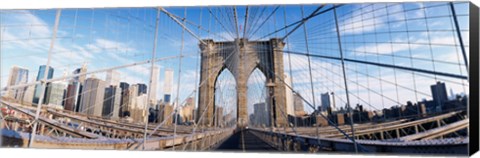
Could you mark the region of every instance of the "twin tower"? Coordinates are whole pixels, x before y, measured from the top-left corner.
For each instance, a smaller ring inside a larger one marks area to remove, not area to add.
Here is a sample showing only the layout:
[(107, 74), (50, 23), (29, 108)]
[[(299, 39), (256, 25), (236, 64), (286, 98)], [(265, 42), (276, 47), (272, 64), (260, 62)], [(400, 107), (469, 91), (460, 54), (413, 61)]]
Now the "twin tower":
[(248, 41), (248, 39), (241, 38), (230, 41), (215, 42), (211, 39), (207, 39), (200, 41), (201, 57), (201, 75), (197, 115), (197, 121), (200, 125), (209, 126), (213, 126), (216, 118), (214, 118), (215, 100), (215, 86), (217, 78), (224, 69), (228, 69), (233, 75), (236, 81), (237, 101), (237, 127), (244, 127), (248, 124), (247, 101), (247, 81), (252, 72), (257, 68), (265, 75), (266, 79), (267, 93), (267, 104), (271, 109), (269, 110), (270, 124), (278, 127), (287, 126), (287, 121), (286, 101), (285, 92), (284, 75), (283, 54), (284, 42), (279, 39), (275, 38), (265, 41)]

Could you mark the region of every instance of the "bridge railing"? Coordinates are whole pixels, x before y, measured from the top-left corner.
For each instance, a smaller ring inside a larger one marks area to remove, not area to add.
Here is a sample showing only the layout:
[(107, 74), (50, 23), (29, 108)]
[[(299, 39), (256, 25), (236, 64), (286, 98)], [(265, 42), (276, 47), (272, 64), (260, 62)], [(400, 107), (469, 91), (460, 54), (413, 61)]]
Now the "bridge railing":
[[(145, 150), (168, 150), (175, 146), (180, 148), (176, 148), (177, 150), (181, 150), (185, 147), (186, 150), (206, 150), (213, 147), (233, 134), (233, 128), (228, 128), (215, 131), (208, 131), (201, 133), (197, 133), (193, 136), (187, 134), (167, 137), (159, 137), (148, 139), (145, 145)], [(108, 138), (90, 139), (59, 137), (55, 138), (39, 135), (34, 139), (34, 148), (51, 148), (74, 149), (101, 149), (130, 150), (137, 150), (142, 148), (142, 139), (112, 139)], [(13, 147), (28, 147), (29, 137), (30, 139), (30, 133), (21, 132), (7, 129), (2, 129), (2, 139)]]
[[(466, 138), (452, 138), (417, 141), (383, 141), (361, 140), (357, 140), (357, 143), (363, 148), (359, 148), (359, 152), (368, 153), (396, 153), (405, 154), (416, 153), (431, 154), (452, 155), (467, 154), (468, 137)], [(316, 152), (326, 152), (330, 151), (341, 152), (354, 152), (354, 143), (351, 141), (346, 139), (332, 138), (319, 138), (310, 136), (289, 134), (273, 131), (266, 129), (251, 128), (252, 133), (272, 146), (282, 151), (305, 152), (315, 153)]]

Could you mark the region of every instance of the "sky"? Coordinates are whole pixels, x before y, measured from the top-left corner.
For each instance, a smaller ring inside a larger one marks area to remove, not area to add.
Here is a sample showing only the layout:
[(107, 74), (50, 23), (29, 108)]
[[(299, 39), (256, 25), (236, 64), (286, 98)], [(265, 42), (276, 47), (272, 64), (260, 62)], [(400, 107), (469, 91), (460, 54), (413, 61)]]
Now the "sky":
[[(311, 14), (319, 5), (292, 5), (249, 6), (247, 25), (245, 25), (246, 6), (236, 6), (238, 22), (235, 28), (233, 8), (229, 6), (213, 7), (165, 7), (166, 11), (179, 17), (180, 22), (184, 16), (186, 30), (161, 11), (158, 21), (158, 41), (154, 43), (157, 14), (157, 10), (153, 8), (105, 8), (83, 9), (62, 9), (56, 38), (52, 51), (51, 66), (55, 69), (54, 78), (68, 74), (85, 63), (89, 71), (140, 62), (151, 59), (153, 50), (156, 44), (155, 57), (159, 58), (185, 55), (185, 57), (163, 60), (155, 63), (161, 71), (156, 91), (159, 99), (163, 94), (164, 69), (169, 68), (174, 69), (174, 81), (172, 98), (179, 96), (180, 103), (189, 96), (194, 96), (199, 77), (199, 42), (196, 37), (218, 41), (234, 40), (237, 26), (241, 37), (246, 28), (248, 40), (266, 40), (270, 38), (285, 36), (293, 27), (268, 35)], [(339, 47), (334, 11), (328, 11), (312, 18), (286, 38), (284, 51), (288, 51), (334, 57), (340, 57), (341, 53), (345, 58), (467, 76), (467, 73), (448, 2), (427, 2), (425, 3), (404, 3), (346, 4), (336, 9), (342, 52)], [(468, 93), (468, 81), (464, 80), (381, 67), (347, 62), (345, 66), (351, 104), (359, 104), (367, 105), (367, 109), (376, 110), (412, 101), (431, 98), (430, 86), (437, 81), (446, 82), (448, 91), (452, 89), (455, 93)], [(1, 87), (6, 86), (10, 68), (15, 65), (29, 69), (29, 82), (33, 81), (38, 72), (39, 65), (46, 65), (55, 22), (56, 10), (2, 10), (0, 16), (1, 32)], [(284, 63), (285, 73), (292, 73), (293, 88), (307, 99), (308, 103), (320, 105), (320, 93), (335, 92), (337, 107), (346, 104), (345, 89), (340, 61), (314, 57), (284, 53)], [(150, 63), (116, 70), (121, 73), (120, 80), (129, 83), (148, 83)], [(254, 71), (249, 80), (249, 110), (255, 102), (265, 98), (263, 88), (266, 77), (259, 71)], [(220, 104), (236, 103), (236, 94), (231, 92), (235, 87), (235, 83), (228, 71), (220, 73), (218, 84), (223, 86), (219, 92), (223, 99), (215, 101)], [(468, 3), (455, 2), (455, 8), (462, 37), (468, 54)], [(105, 79), (105, 73), (97, 73), (95, 77)], [(312, 99), (312, 84), (316, 98)], [(226, 109), (236, 110), (232, 104)], [(320, 12), (333, 6), (326, 5)], [(312, 109), (304, 105), (307, 112)]]

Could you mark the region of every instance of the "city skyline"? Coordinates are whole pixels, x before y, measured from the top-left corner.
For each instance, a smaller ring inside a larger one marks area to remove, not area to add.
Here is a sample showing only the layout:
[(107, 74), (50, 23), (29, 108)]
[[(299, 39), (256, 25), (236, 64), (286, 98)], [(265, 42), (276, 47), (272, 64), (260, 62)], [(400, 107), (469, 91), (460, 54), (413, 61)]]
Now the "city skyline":
[(0, 61), (0, 142), (7, 147), (92, 149), (200, 151), (209, 150), (232, 150), (237, 151), (266, 150), (317, 152), (337, 152), (411, 154), (448, 154), (459, 155), (469, 152), (474, 132), (469, 124), (474, 116), (469, 115), (475, 98), (470, 96), (470, 66), (476, 64), (468, 54), (478, 51), (470, 43), (472, 24), (479, 9), (466, 2), (392, 2), (384, 3), (322, 4), (167, 7), (111, 8), (63, 8), (39, 10), (0, 10)]
[[(410, 3), (388, 3), (348, 5), (339, 9), (340, 25), (345, 41), (346, 50), (357, 50), (345, 53), (353, 58), (374, 57), (374, 54), (361, 52), (379, 52), (378, 57), (388, 59), (384, 54), (404, 54), (410, 51), (419, 58), (428, 55), (416, 52), (426, 48), (422, 45), (427, 37), (437, 39), (431, 43), (440, 44), (446, 44), (455, 43), (446, 32), (432, 32), (437, 29), (441, 30), (448, 26), (450, 28), (449, 22), (441, 18), (431, 20), (431, 34), (410, 34), (408, 41), (398, 41), (405, 38), (407, 34), (381, 34), (382, 31), (404, 29), (411, 29), (415, 26), (420, 26), (420, 20), (410, 20), (408, 25), (400, 23), (403, 19), (430, 16), (441, 16), (449, 13), (434, 11), (446, 8), (442, 3)], [(92, 10), (83, 9), (63, 10), (63, 15), (67, 17), (78, 17), (77, 25), (86, 27), (71, 27), (61, 21), (59, 34), (77, 40), (61, 40), (59, 45), (54, 49), (55, 54), (52, 66), (61, 70), (66, 67), (79, 67), (87, 61), (89, 69), (93, 70), (110, 65), (124, 64), (142, 60), (148, 60), (153, 42), (147, 42), (154, 38), (146, 32), (153, 32), (154, 19), (142, 25), (143, 30), (139, 29), (132, 29), (121, 37), (118, 33), (122, 30), (129, 30), (117, 25), (109, 31), (96, 35), (85, 31), (105, 31), (107, 26), (111, 26), (123, 18), (112, 18), (116, 11), (130, 11), (135, 16), (151, 19), (155, 17), (154, 10), (146, 9), (108, 9), (100, 10), (94, 15), (95, 25), (106, 27), (91, 27)], [(37, 27), (30, 27), (27, 32), (35, 32), (24, 37), (49, 37), (51, 32), (53, 10), (30, 10), (9, 13), (3, 18), (6, 27), (19, 22), (33, 24)], [(163, 36), (159, 36), (159, 50), (156, 57), (162, 57), (169, 56), (165, 52), (180, 52), (194, 54), (198, 51), (198, 41), (190, 35), (185, 35), (183, 50), (181, 49), (180, 36), (170, 36), (181, 33), (181, 27), (168, 32), (161, 32)], [(416, 91), (423, 92), (414, 97), (409, 94), (410, 90), (402, 88), (399, 90), (391, 86), (384, 87), (383, 93), (395, 99), (399, 96), (399, 104), (411, 100), (429, 99), (429, 89), (425, 88), (431, 83), (428, 79), (416, 74), (416, 85), (411, 84), (405, 87), (421, 87)], [(38, 52), (43, 55), (48, 50), (27, 48), (25, 43), (19, 43), (16, 39), (23, 35), (18, 32), (12, 32), (8, 29), (3, 29), (3, 38), (5, 42), (2, 52), (5, 58), (15, 59), (13, 54), (20, 55), (29, 52)], [(199, 74), (195, 70), (198, 57), (183, 57), (185, 71), (181, 72), (184, 83), (180, 91), (181, 100), (185, 99), (195, 86), (194, 76)], [(149, 71), (148, 64), (120, 70), (121, 74), (120, 79), (131, 83), (148, 83)], [(292, 69), (293, 75), (292, 80), (298, 89), (309, 102), (313, 102), (310, 90), (304, 88), (310, 81), (305, 77), (297, 77), (305, 75), (305, 65), (299, 64), (293, 64)], [(413, 43), (409, 45), (404, 44), (397, 48), (391, 48), (386, 44), (382, 44), (377, 47), (378, 50), (371, 48), (368, 42), (355, 48), (347, 42), (352, 38), (362, 39), (377, 33), (378, 42), (386, 42)], [(375, 108), (394, 106), (395, 102), (367, 92), (362, 93), (355, 93), (354, 99), (361, 103), (360, 98), (369, 98)], [(187, 7), (187, 19), (205, 27), (210, 26), (206, 16), (200, 22), (198, 7)], [(387, 81), (393, 81), (397, 79), (396, 83), (415, 83), (406, 79), (401, 80), (393, 74), (399, 75), (400, 71), (393, 71), (381, 68), (384, 85), (391, 85)], [(440, 59), (447, 61), (463, 63), (447, 45), (438, 50), (435, 45), (435, 52), (450, 56)], [(359, 73), (366, 73), (367, 69), (356, 70), (353, 66), (350, 71), (360, 84), (381, 83), (370, 77), (357, 77)], [(231, 39), (230, 35), (221, 31), (205, 36), (205, 32), (198, 29), (191, 30), (204, 37), (219, 40)], [(286, 6), (285, 10), (290, 18), (285, 19), (287, 24), (300, 15), (301, 6)], [(17, 64), (27, 67), (32, 72), (36, 72), (35, 62), (39, 65), (44, 64), (45, 59), (34, 58), (27, 64), (21, 62)], [(451, 65), (439, 62), (435, 65), (437, 70), (446, 70), (465, 74), (465, 70), (451, 67)], [(469, 84), (459, 80), (455, 80), (456, 84), (449, 84), (450, 88), (457, 92), (469, 93), (464, 89)], [(329, 66), (338, 68), (338, 64), (315, 59), (313, 68), (322, 69)], [(324, 89), (316, 93), (317, 103), (321, 103), (320, 94), (330, 90), (326, 89), (321, 80), (315, 79), (315, 89)], [(286, 44), (285, 50), (296, 49), (293, 51), (306, 52), (300, 46), (305, 43), (292, 41)], [(178, 73), (178, 65), (174, 59), (157, 64), (161, 69), (170, 67)], [(290, 55), (285, 54), (283, 60), (287, 61), (290, 56), (295, 63), (305, 63), (307, 58), (292, 54)], [(6, 77), (11, 62), (7, 61), (2, 64), (2, 78)], [(165, 8), (180, 17), (184, 14), (184, 8)], [(466, 5), (455, 4), (455, 7), (459, 7), (457, 14), (464, 15)], [(407, 58), (398, 57), (394, 56), (397, 63), (408, 64)], [(461, 29), (467, 27), (464, 16), (459, 16)], [(279, 27), (283, 25), (283, 21), (278, 20), (274, 22), (268, 20), (266, 26), (273, 23)], [(94, 58), (99, 51), (107, 51), (108, 58), (101, 56)], [(306, 5), (304, 9), (305, 15), (312, 11), (314, 7)], [(119, 59), (118, 62), (105, 62), (101, 65), (97, 61), (103, 61), (107, 59)], [(34, 40), (32, 46), (39, 46), (47, 41)], [(414, 9), (419, 7), (430, 7), (423, 13)], [(309, 27), (316, 26), (322, 20), (307, 23)], [(413, 60), (416, 67), (426, 63), (419, 60)], [(281, 13), (284, 7), (280, 7), (277, 19), (284, 19)], [(297, 40), (302, 39), (302, 33), (292, 34)], [(162, 89), (157, 89), (157, 97), (163, 98)], [(335, 49), (327, 44), (318, 45), (326, 49)], [(468, 43), (468, 35), (466, 31), (462, 31), (466, 43)], [(322, 73), (314, 73), (314, 78), (325, 77)], [(174, 24), (162, 22), (160, 27), (167, 27)], [(70, 59), (81, 59), (78, 63), (66, 62)], [(66, 48), (64, 43), (72, 43), (74, 48)], [(211, 30), (222, 30), (221, 26), (210, 27)], [(353, 15), (365, 13), (363, 17), (345, 15), (348, 13)], [(175, 77), (172, 92), (175, 92), (177, 82)], [(339, 98), (335, 101), (339, 103), (345, 102), (345, 98)], [(29, 53), (26, 58), (33, 58), (39, 56)], [(147, 35), (129, 35), (135, 32), (139, 32)], [(372, 10), (375, 14), (382, 15), (377, 18), (371, 15)], [(2, 88), (6, 85), (6, 79), (2, 79)], [(330, 22), (324, 26), (334, 29)], [(390, 15), (381, 7), (388, 7)], [(403, 15), (396, 10), (407, 10)], [(163, 85), (164, 79), (160, 78), (159, 85)], [(237, 12), (243, 12), (245, 8), (240, 7)], [(73, 52), (83, 52), (82, 57)], [(207, 15), (207, 8), (200, 11)], [(285, 71), (289, 70), (289, 66), (285, 63)], [(55, 73), (55, 77), (60, 77), (61, 73)], [(379, 20), (372, 24), (370, 19)], [(357, 85), (359, 91), (365, 88)], [(170, 20), (163, 14), (161, 18)], [(240, 16), (239, 23), (245, 21)], [(29, 73), (29, 78), (33, 78), (33, 73)], [(252, 35), (251, 39), (261, 38)], [(272, 5), (267, 11), (275, 9)], [(340, 91), (335, 94), (346, 95)], [(131, 21), (131, 25), (140, 21)], [(271, 29), (264, 27), (260, 31)], [(124, 40), (136, 40), (134, 43)], [(127, 35), (130, 38), (119, 38)], [(142, 44), (146, 47), (137, 47)], [(392, 19), (386, 18), (392, 15)], [(363, 48), (367, 51), (359, 51)], [(165, 76), (161, 72), (159, 76)], [(171, 96), (175, 98), (176, 93)], [(69, 63), (62, 64), (57, 62)]]

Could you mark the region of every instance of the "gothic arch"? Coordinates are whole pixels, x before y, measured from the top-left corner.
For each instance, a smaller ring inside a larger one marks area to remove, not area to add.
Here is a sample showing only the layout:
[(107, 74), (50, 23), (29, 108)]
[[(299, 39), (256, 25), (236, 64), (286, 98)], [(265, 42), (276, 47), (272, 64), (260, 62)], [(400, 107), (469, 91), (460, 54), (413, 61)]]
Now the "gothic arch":
[(237, 98), (237, 125), (242, 128), (248, 124), (247, 99), (247, 81), (251, 73), (255, 68), (259, 68), (264, 73), (269, 86), (268, 91), (272, 93), (272, 98), (269, 102), (273, 108), (273, 118), (272, 123), (276, 126), (282, 126), (287, 125), (287, 120), (282, 114), (286, 110), (285, 101), (285, 88), (282, 81), (276, 79), (275, 74), (280, 74), (283, 80), (283, 51), (284, 43), (280, 40), (275, 38), (267, 41), (248, 41), (248, 39), (236, 39), (233, 41), (225, 41), (215, 42), (210, 39), (203, 40), (200, 45), (201, 53), (201, 82), (205, 81), (207, 83), (200, 85), (198, 115), (199, 117), (204, 110), (207, 110), (201, 121), (197, 118), (200, 124), (207, 126), (212, 126), (213, 120), (213, 106), (207, 104), (207, 100), (214, 99), (214, 86), (219, 74), (226, 68), (233, 74), (236, 82)]

